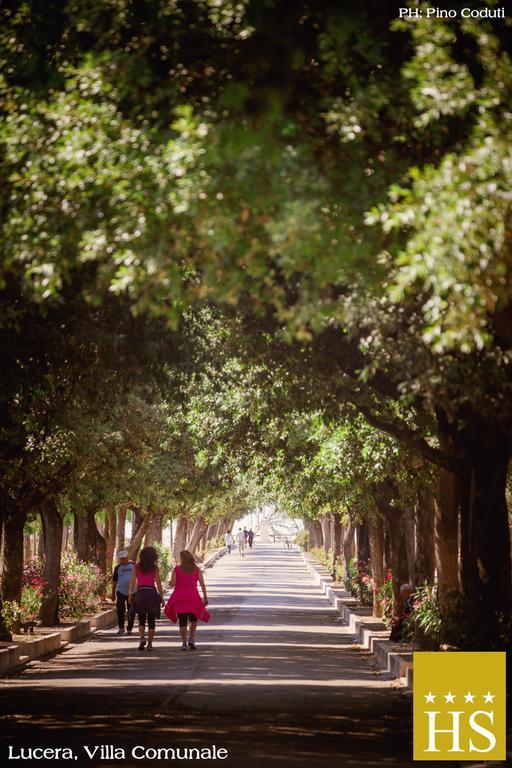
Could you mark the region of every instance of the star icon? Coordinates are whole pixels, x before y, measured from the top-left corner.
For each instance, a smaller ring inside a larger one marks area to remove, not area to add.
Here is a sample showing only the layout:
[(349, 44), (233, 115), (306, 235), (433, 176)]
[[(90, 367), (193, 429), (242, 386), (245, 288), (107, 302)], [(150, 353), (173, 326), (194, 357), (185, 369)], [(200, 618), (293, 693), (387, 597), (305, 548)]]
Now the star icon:
[(427, 703), (434, 703), (435, 697), (436, 696), (432, 694), (430, 690), (429, 693), (426, 695), (424, 697)]
[(446, 704), (447, 703), (451, 703), (454, 701), (455, 697), (456, 696), (450, 693), (452, 692), (448, 692), (448, 694), (444, 696)]
[(494, 700), (495, 695), (491, 695), (489, 691), (488, 692), (485, 696), (484, 694), (484, 699), (486, 703), (493, 703), (493, 698)]
[(469, 691), (468, 692), (464, 697), (466, 703), (473, 703), (475, 698), (473, 694)]

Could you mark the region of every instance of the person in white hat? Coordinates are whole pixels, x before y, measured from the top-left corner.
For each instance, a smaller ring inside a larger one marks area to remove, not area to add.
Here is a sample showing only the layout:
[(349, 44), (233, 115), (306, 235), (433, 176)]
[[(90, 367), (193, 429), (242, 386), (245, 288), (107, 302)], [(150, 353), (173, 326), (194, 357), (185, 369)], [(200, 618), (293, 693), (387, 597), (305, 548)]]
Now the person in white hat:
[(127, 613), (127, 633), (131, 635), (135, 618), (135, 614), (130, 605), (128, 600), (129, 592), (129, 586), (135, 563), (129, 559), (127, 550), (118, 550), (117, 557), (119, 561), (113, 572), (112, 580), (113, 584), (112, 593), (112, 600), (116, 602), (117, 613), (119, 629), (117, 634), (124, 634), (125, 630), (124, 628), (125, 616)]

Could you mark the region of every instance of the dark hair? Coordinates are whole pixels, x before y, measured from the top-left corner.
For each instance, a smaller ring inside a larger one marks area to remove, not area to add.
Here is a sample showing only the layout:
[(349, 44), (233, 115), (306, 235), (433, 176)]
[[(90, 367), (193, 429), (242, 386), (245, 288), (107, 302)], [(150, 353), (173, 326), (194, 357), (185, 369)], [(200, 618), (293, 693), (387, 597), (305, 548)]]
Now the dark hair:
[(187, 573), (191, 573), (195, 570), (196, 566), (194, 555), (188, 550), (184, 550), (180, 552), (180, 563), (183, 570)]
[(158, 559), (158, 554), (153, 546), (149, 546), (144, 548), (140, 551), (139, 558), (139, 569), (141, 573), (150, 573), (154, 571), (156, 567)]

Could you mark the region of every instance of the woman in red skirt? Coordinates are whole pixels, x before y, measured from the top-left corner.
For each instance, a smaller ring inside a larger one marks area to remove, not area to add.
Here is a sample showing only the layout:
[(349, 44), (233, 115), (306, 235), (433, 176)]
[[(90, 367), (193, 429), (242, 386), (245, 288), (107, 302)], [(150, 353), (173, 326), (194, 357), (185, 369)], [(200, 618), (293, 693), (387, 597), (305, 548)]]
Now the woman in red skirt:
[[(165, 608), (165, 613), (171, 620), (175, 621), (177, 615), (182, 641), (182, 651), (189, 649), (195, 650), (195, 636), (198, 618), (204, 621), (209, 621), (209, 615), (205, 608), (208, 603), (207, 593), (203, 576), (195, 561), (194, 556), (187, 549), (180, 553), (180, 564), (173, 569), (170, 584), (174, 589)], [(198, 583), (200, 584), (204, 598), (202, 601), (198, 591)]]

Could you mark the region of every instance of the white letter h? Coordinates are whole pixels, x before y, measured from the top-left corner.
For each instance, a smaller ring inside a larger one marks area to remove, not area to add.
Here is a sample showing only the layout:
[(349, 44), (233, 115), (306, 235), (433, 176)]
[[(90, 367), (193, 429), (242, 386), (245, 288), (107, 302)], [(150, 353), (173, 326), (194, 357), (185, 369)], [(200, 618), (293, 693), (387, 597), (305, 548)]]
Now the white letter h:
[(460, 715), (464, 713), (461, 711), (452, 711), (448, 713), (452, 715), (452, 729), (436, 729), (436, 717), (439, 712), (437, 711), (428, 711), (424, 713), (427, 714), (429, 722), (429, 745), (425, 752), (437, 752), (441, 751), (436, 748), (436, 734), (441, 733), (452, 733), (452, 749), (447, 750), (451, 752), (460, 752), (464, 751), (460, 747)]

